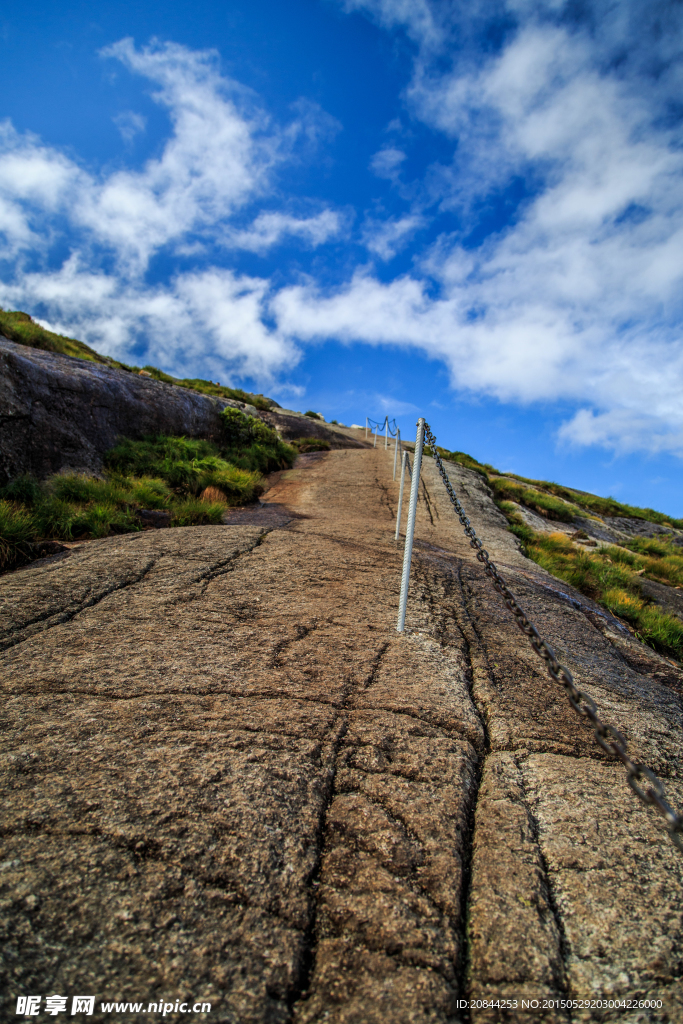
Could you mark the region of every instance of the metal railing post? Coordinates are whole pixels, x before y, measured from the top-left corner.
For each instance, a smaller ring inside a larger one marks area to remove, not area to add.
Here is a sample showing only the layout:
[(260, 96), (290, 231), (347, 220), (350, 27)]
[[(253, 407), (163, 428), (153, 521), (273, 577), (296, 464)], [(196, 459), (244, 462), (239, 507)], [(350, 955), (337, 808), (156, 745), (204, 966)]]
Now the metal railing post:
[(374, 433), (373, 448), (376, 447), (377, 435), (376, 429)]
[(420, 475), (422, 454), (424, 442), (425, 419), (421, 417), (418, 421), (413, 466), (410, 499), (407, 524), (400, 594), (397, 628), (398, 632), (404, 632), (412, 553), (413, 541)]
[(385, 450), (387, 450), (388, 446), (388, 416), (385, 416)]
[(397, 432), (395, 440), (395, 450), (393, 472), (393, 480), (395, 480), (396, 476), (398, 450), (400, 435), (400, 431), (397, 427)]
[(397, 521), (395, 535), (395, 539), (398, 541), (400, 534), (400, 527), (402, 512), (402, 510), (406, 465), (409, 469), (408, 456), (408, 452), (403, 452), (402, 457), (402, 463), (400, 485), (398, 506), (397, 513)]

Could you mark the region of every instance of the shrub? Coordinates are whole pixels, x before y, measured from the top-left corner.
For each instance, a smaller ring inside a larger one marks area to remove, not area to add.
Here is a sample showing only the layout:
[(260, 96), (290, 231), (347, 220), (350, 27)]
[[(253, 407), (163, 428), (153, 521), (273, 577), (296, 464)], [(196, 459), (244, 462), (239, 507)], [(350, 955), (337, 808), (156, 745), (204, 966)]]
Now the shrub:
[(29, 511), (21, 506), (6, 500), (0, 500), (0, 568), (4, 569), (28, 559), (30, 555), (30, 544), (36, 535), (36, 525), (33, 517)]
[(22, 475), (9, 483), (0, 490), (0, 498), (15, 502), (31, 507), (40, 500), (43, 492), (40, 483), (33, 477), (29, 475)]
[(221, 523), (225, 508), (224, 503), (207, 503), (198, 498), (188, 498), (175, 504), (172, 508), (172, 514), (171, 525), (176, 527), (196, 525), (212, 524), (216, 525)]
[(308, 410), (303, 414), (307, 417), (318, 420), (324, 422), (322, 415), (312, 410)]
[(230, 461), (241, 469), (265, 474), (274, 470), (287, 468), (293, 464), (296, 452), (292, 447), (282, 441), (276, 431), (258, 418), (248, 416), (236, 409), (228, 407), (221, 413), (223, 424), (224, 453)]
[(223, 433), (226, 444), (230, 448), (248, 447), (256, 443), (264, 445), (276, 444), (279, 439), (277, 432), (262, 420), (245, 414), (239, 410), (232, 407), (226, 407), (221, 414), (223, 425)]

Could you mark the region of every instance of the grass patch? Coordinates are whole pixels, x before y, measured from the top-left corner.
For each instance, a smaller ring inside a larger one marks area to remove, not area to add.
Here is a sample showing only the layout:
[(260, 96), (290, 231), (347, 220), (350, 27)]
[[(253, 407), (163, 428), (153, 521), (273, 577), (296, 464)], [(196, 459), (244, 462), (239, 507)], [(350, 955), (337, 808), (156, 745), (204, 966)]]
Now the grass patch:
[(200, 498), (192, 497), (176, 503), (172, 508), (172, 514), (171, 525), (176, 527), (207, 524), (217, 525), (221, 523), (223, 514), (225, 510), (225, 503), (221, 501), (215, 502), (207, 502)]
[(263, 490), (262, 473), (293, 465), (297, 449), (282, 442), (276, 432), (259, 420), (228, 407), (224, 416), (224, 435), (220, 444), (201, 439), (165, 436), (146, 437), (141, 440), (121, 439), (106, 456), (104, 479), (74, 474), (60, 474), (42, 483), (27, 475), (16, 479), (0, 490), (0, 570), (31, 560), (34, 541), (96, 538), (142, 529), (136, 511), (144, 509), (167, 510), (171, 516), (171, 527), (220, 523), (226, 505), (240, 505), (255, 500)]
[(148, 365), (143, 368), (152, 378), (177, 386), (196, 391), (210, 396), (235, 400), (242, 402), (260, 410), (266, 411), (273, 407), (273, 402), (260, 394), (249, 393), (239, 388), (233, 388), (211, 381), (198, 378), (176, 378), (152, 366)]
[[(490, 465), (480, 463), (475, 459), (466, 453), (458, 451), (451, 451), (437, 445), (437, 450), (442, 459), (459, 464), (480, 474), (489, 482), (489, 474), (498, 472)], [(425, 446), (424, 451), (425, 456), (432, 457), (431, 446)]]
[(300, 453), (308, 453), (318, 451), (329, 451), (331, 447), (330, 443), (326, 441), (308, 437), (291, 440), (289, 443)]
[(125, 365), (107, 357), (102, 356), (81, 341), (49, 331), (33, 321), (29, 314), (19, 311), (7, 311), (0, 308), (0, 334), (17, 343), (51, 352), (61, 354), (127, 369)]
[(30, 511), (24, 507), (11, 501), (0, 499), (0, 567), (13, 563), (19, 560), (27, 560), (30, 556), (30, 547), (35, 535), (35, 525)]
[(683, 519), (677, 519), (649, 508), (641, 508), (621, 503), (610, 497), (606, 498), (579, 491), (548, 481), (540, 481), (522, 477), (512, 473), (506, 475), (524, 483), (546, 492), (601, 518), (612, 518), (617, 517), (636, 518), (666, 526), (683, 529)]
[(642, 575), (675, 585), (683, 578), (683, 558), (673, 550), (673, 546), (657, 541), (658, 554), (639, 551), (650, 542), (639, 540), (632, 542), (633, 550), (610, 546), (590, 551), (580, 549), (563, 533), (542, 534), (533, 532), (524, 522), (512, 502), (503, 501), (498, 503), (508, 518), (510, 528), (522, 541), (524, 553), (556, 577), (569, 584), (633, 626), (638, 638), (661, 653), (683, 660), (683, 622), (651, 603), (641, 590), (638, 581)]
[(549, 519), (564, 522), (572, 522), (575, 516), (579, 514), (579, 509), (556, 496), (523, 485), (504, 478), (493, 477), (489, 482), (498, 500), (512, 500), (530, 508)]

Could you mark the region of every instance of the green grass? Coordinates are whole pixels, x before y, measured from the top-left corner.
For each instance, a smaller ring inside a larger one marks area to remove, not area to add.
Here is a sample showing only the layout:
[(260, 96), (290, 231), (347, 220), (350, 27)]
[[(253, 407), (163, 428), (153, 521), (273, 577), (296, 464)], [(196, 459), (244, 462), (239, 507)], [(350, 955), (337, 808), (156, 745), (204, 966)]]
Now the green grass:
[(100, 355), (81, 341), (49, 331), (33, 321), (29, 314), (19, 311), (6, 311), (0, 308), (0, 334), (17, 343), (51, 352), (124, 368), (124, 364)]
[(683, 529), (683, 519), (677, 519), (649, 508), (641, 508), (621, 503), (610, 497), (602, 497), (568, 488), (553, 482), (534, 480), (511, 474), (506, 475), (531, 486), (536, 490), (540, 489), (601, 518), (610, 518), (617, 517), (636, 518), (671, 527)]
[[(643, 595), (637, 579), (642, 575), (677, 586), (683, 579), (683, 559), (672, 546), (658, 543), (658, 554), (648, 553), (611, 546), (589, 551), (578, 548), (564, 533), (537, 534), (524, 524), (512, 503), (503, 501), (498, 504), (508, 517), (511, 530), (522, 540), (524, 553), (556, 577), (569, 584), (633, 626), (638, 638), (663, 654), (683, 660), (683, 623), (675, 616), (669, 615)], [(647, 542), (638, 540), (628, 546), (644, 547)]]
[(289, 442), (298, 452), (307, 453), (318, 451), (328, 451), (332, 448), (329, 442), (309, 437), (304, 437), (295, 439)]
[[(176, 495), (198, 497), (206, 487), (215, 486), (225, 493), (231, 504), (242, 504), (256, 499), (261, 492), (260, 473), (242, 469), (218, 455), (216, 446), (207, 441), (163, 436), (138, 441), (123, 439), (107, 454), (106, 465), (111, 474), (110, 485), (115, 488), (118, 479), (124, 481), (129, 477), (158, 479)], [(166, 507), (155, 502), (150, 507)]]
[(23, 506), (11, 501), (0, 499), (0, 568), (21, 560), (27, 560), (30, 556), (30, 545), (35, 536), (34, 522), (30, 511)]
[[(141, 529), (136, 513), (140, 509), (169, 510), (172, 527), (220, 523), (226, 505), (240, 505), (255, 500), (263, 490), (262, 473), (293, 465), (297, 449), (282, 442), (276, 432), (259, 420), (228, 407), (225, 411), (222, 443), (183, 437), (157, 436), (135, 440), (122, 438), (107, 455), (103, 479), (74, 474), (59, 474), (42, 483), (28, 476), (18, 478), (0, 490), (0, 570), (31, 560), (31, 543), (42, 540), (70, 540), (102, 537)], [(201, 499), (206, 488), (211, 488), (211, 498), (220, 497), (221, 501)]]
[(196, 391), (211, 396), (241, 401), (263, 411), (269, 410), (273, 403), (262, 395), (249, 393), (239, 388), (232, 388), (215, 382), (197, 378), (176, 378), (150, 365), (143, 368), (155, 379), (177, 386)]
[[(480, 463), (475, 459), (466, 453), (458, 451), (451, 451), (437, 445), (437, 450), (442, 459), (459, 464), (478, 473), (488, 481), (489, 479), (489, 472), (496, 472), (491, 465)], [(432, 455), (430, 446), (426, 446), (423, 453), (430, 458)]]
[(176, 503), (172, 507), (172, 514), (171, 525), (176, 527), (206, 524), (212, 524), (216, 525), (221, 523), (225, 507), (224, 503), (208, 503), (194, 497), (190, 497)]
[(489, 482), (496, 498), (500, 500), (511, 500), (524, 505), (551, 520), (566, 522), (572, 522), (575, 516), (579, 514), (579, 510), (575, 505), (571, 505), (560, 498), (523, 485), (504, 478), (494, 477)]

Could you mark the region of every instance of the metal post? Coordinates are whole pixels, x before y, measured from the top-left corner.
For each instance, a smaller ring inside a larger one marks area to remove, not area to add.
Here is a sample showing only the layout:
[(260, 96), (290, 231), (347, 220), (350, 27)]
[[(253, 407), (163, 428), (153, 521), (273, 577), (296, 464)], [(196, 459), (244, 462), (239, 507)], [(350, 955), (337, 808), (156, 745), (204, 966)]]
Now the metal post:
[(373, 444), (373, 447), (376, 447), (377, 435), (377, 433), (375, 429)]
[(397, 522), (395, 534), (395, 539), (398, 541), (400, 534), (400, 527), (402, 512), (402, 508), (406, 465), (409, 469), (408, 452), (403, 452), (402, 459), (401, 477), (399, 495), (397, 514)]
[(397, 432), (395, 440), (395, 451), (393, 473), (393, 480), (395, 480), (396, 476), (398, 450), (400, 435), (400, 431), (397, 427)]
[(398, 632), (404, 632), (409, 583), (415, 521), (417, 506), (422, 454), (424, 441), (425, 418), (418, 419), (414, 457), (411, 488), (404, 553), (397, 627)]
[(388, 416), (385, 416), (385, 450), (387, 450), (388, 446)]

